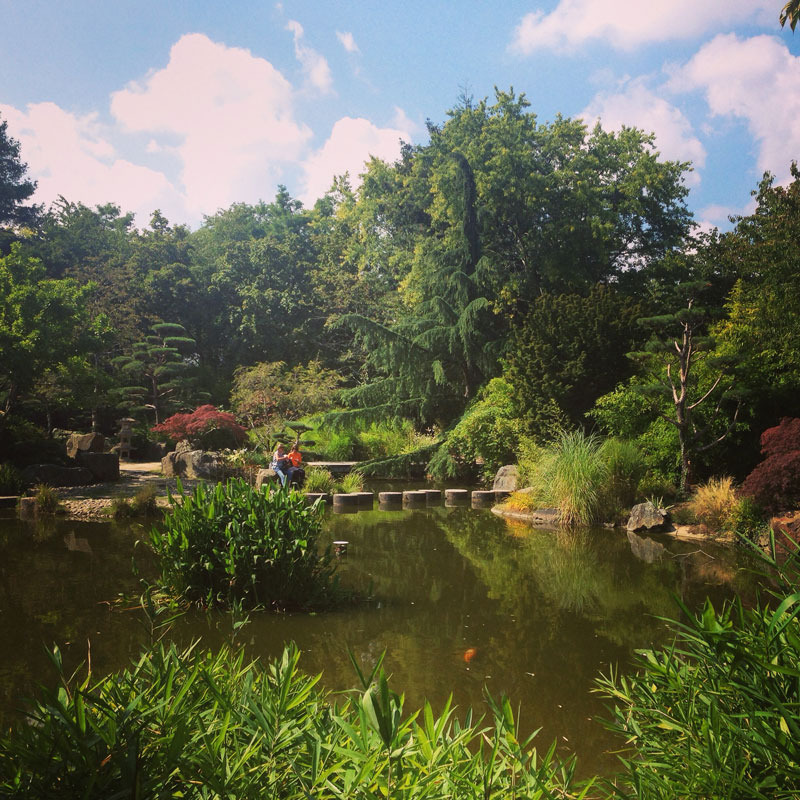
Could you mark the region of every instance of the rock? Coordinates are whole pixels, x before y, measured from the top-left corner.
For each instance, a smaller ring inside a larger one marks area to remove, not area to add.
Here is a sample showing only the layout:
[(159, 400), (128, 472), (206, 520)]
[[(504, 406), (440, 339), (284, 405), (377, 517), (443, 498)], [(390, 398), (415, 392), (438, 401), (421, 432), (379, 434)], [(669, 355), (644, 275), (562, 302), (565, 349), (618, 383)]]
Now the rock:
[(669, 514), (663, 509), (656, 508), (652, 502), (648, 501), (632, 508), (626, 527), (628, 531), (647, 530), (658, 530), (662, 528), (666, 522)]
[(628, 530), (627, 535), (633, 555), (637, 558), (649, 564), (651, 564), (661, 559), (666, 551), (666, 548), (660, 543), (648, 538), (639, 536), (635, 532)]
[(559, 508), (540, 508), (530, 512), (531, 522), (534, 524), (553, 527), (557, 527), (560, 523), (561, 515)]
[(512, 492), (517, 490), (518, 486), (519, 475), (518, 468), (514, 465), (507, 465), (501, 467), (497, 472), (493, 484), (493, 490), (498, 491), (505, 491)]
[(199, 450), (184, 451), (180, 452), (176, 451), (168, 454), (161, 461), (163, 474), (168, 477), (180, 477), (195, 480), (219, 481), (224, 479), (225, 475), (224, 461), (218, 453)]
[(120, 475), (119, 466), (119, 456), (114, 453), (91, 452), (79, 451), (76, 461), (81, 466), (86, 468), (91, 472), (94, 479), (98, 482), (104, 482), (117, 481)]
[(82, 486), (91, 484), (95, 481), (91, 472), (85, 467), (65, 467), (49, 464), (37, 464), (27, 467), (23, 472), (23, 480), (27, 486), (33, 486), (39, 484), (46, 484), (53, 487)]
[(175, 454), (180, 454), (193, 451), (193, 448), (188, 440), (182, 440), (177, 443), (175, 450)]
[(273, 470), (268, 468), (266, 469), (260, 469), (256, 476), (255, 486), (256, 490), (260, 490), (264, 483), (273, 483), (277, 481), (277, 473)]
[(66, 452), (69, 457), (75, 459), (79, 453), (87, 452), (96, 453), (103, 453), (105, 449), (105, 437), (98, 433), (90, 433), (86, 434), (72, 434), (67, 441), (66, 446)]

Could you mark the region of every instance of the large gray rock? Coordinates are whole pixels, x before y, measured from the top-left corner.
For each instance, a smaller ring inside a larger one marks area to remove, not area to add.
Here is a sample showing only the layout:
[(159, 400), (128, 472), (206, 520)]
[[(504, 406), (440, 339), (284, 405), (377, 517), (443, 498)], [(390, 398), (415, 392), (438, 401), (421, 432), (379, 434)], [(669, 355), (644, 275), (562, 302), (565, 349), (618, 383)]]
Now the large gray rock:
[(93, 484), (95, 480), (90, 470), (85, 467), (66, 467), (48, 464), (37, 464), (27, 467), (23, 472), (23, 480), (27, 486), (33, 486), (39, 484), (46, 484), (53, 487), (82, 486)]
[(517, 490), (518, 486), (519, 475), (518, 468), (514, 465), (507, 465), (501, 467), (496, 474), (493, 484), (493, 490), (498, 491), (507, 491), (512, 492)]
[(105, 437), (98, 433), (79, 434), (75, 433), (68, 438), (66, 445), (66, 452), (69, 457), (75, 459), (79, 453), (89, 452), (94, 453), (103, 453), (105, 449)]
[(632, 508), (626, 527), (628, 531), (647, 530), (658, 530), (662, 528), (668, 519), (668, 514), (665, 510), (657, 508), (652, 502), (648, 501)]
[(81, 466), (86, 468), (90, 471), (97, 482), (104, 482), (117, 481), (120, 475), (118, 454), (114, 453), (90, 452), (79, 451), (76, 461)]
[(168, 477), (182, 477), (193, 480), (219, 481), (225, 479), (225, 472), (224, 461), (218, 453), (199, 450), (169, 453), (161, 461), (163, 474)]

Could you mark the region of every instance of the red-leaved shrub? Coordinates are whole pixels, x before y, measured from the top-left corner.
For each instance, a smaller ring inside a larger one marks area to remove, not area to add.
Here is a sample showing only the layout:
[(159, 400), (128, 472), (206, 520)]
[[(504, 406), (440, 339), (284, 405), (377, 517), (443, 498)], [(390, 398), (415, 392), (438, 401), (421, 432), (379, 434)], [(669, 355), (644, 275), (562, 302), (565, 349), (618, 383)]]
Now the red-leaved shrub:
[(767, 510), (772, 512), (800, 508), (800, 418), (783, 418), (777, 426), (767, 429), (761, 436), (761, 451), (766, 459), (756, 467), (745, 480), (742, 486), (742, 493), (753, 498)]
[(241, 443), (246, 437), (246, 429), (238, 424), (231, 413), (220, 411), (212, 405), (208, 404), (199, 407), (192, 413), (179, 413), (173, 415), (151, 429), (154, 433), (164, 434), (175, 441), (186, 439), (193, 443), (201, 444), (207, 447), (233, 445)]

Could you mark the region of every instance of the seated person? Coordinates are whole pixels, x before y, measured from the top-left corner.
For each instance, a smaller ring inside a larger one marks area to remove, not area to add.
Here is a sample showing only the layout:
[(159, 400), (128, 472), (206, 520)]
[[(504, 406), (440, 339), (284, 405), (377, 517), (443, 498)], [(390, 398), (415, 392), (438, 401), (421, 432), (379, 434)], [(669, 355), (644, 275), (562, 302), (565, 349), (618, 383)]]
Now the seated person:
[(291, 461), (287, 456), (285, 448), (283, 444), (279, 442), (276, 446), (270, 466), (270, 467), (277, 475), (282, 487), (286, 487), (288, 472), (292, 465)]
[(296, 485), (301, 488), (305, 477), (305, 472), (301, 465), (302, 463), (302, 455), (300, 451), (298, 442), (294, 442), (286, 458), (292, 463), (288, 469), (287, 476), (289, 485)]

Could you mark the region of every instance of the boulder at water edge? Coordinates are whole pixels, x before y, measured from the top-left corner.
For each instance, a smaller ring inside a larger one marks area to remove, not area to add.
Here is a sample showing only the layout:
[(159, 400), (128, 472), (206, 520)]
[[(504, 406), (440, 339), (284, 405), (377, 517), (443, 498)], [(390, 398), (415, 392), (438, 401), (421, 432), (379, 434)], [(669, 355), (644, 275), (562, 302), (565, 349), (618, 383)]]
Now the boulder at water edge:
[(648, 501), (632, 508), (630, 516), (626, 526), (628, 531), (647, 530), (658, 530), (662, 528), (667, 520), (668, 514), (665, 510), (657, 508), (652, 502)]
[(512, 492), (517, 490), (519, 475), (517, 466), (513, 465), (507, 465), (501, 467), (496, 474), (492, 487), (494, 491), (507, 491)]
[(225, 471), (223, 459), (218, 453), (199, 450), (194, 450), (186, 452), (175, 452), (167, 454), (162, 460), (162, 473), (168, 477), (180, 477), (195, 480), (220, 481), (225, 478)]

